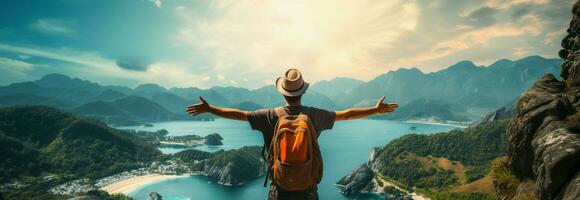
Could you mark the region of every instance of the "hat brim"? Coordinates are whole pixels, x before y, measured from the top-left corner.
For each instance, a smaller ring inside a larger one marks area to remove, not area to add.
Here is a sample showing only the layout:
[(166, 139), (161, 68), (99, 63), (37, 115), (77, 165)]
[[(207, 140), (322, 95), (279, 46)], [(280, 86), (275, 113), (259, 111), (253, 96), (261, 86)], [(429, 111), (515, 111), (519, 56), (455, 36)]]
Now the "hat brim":
[(309, 86), (309, 83), (305, 81), (301, 89), (296, 91), (288, 91), (283, 88), (280, 81), (282, 77), (279, 77), (276, 81), (276, 87), (278, 92), (285, 96), (293, 97), (298, 96), (305, 94), (305, 93)]

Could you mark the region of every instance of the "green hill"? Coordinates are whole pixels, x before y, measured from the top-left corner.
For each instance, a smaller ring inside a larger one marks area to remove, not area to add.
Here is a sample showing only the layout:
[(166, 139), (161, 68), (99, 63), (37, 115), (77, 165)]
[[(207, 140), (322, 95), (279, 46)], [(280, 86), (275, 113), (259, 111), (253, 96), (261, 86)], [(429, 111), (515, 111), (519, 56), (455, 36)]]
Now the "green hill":
[[(337, 183), (345, 194), (355, 194), (363, 192), (387, 192), (391, 194), (400, 193), (392, 184), (408, 192), (415, 191), (434, 199), (494, 199), (492, 179), (489, 175), (491, 161), (506, 154), (506, 130), (509, 120), (498, 120), (484, 123), (464, 129), (455, 129), (448, 132), (437, 133), (429, 135), (411, 134), (406, 135), (392, 141), (382, 148), (376, 148), (372, 151), (368, 162), (347, 175)], [(358, 177), (372, 177), (367, 179), (358, 179)]]
[[(448, 132), (429, 135), (410, 134), (394, 140), (382, 149), (373, 164), (376, 170), (381, 176), (390, 178), (411, 188), (415, 188), (434, 197), (446, 197), (453, 194), (485, 193), (491, 189), (491, 182), (487, 181), (486, 176), (489, 172), (491, 161), (505, 154), (507, 141), (505, 131), (509, 121), (505, 120), (490, 122), (462, 130), (456, 129)], [(468, 184), (476, 185), (471, 190), (465, 189)]]
[(43, 174), (55, 174), (62, 177), (89, 178), (101, 177), (137, 167), (142, 163), (148, 162), (160, 155), (159, 151), (142, 143), (133, 136), (121, 131), (110, 128), (101, 122), (77, 116), (54, 108), (42, 106), (21, 106), (4, 108), (0, 109), (0, 183), (25, 177), (37, 177)]

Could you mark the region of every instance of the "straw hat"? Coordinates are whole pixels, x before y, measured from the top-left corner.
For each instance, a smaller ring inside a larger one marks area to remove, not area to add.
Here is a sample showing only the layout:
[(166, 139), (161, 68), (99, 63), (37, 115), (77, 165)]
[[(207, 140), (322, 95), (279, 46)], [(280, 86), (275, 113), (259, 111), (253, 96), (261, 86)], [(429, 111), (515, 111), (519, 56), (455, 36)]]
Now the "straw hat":
[(276, 85), (278, 92), (285, 96), (293, 97), (296, 96), (303, 95), (306, 91), (309, 85), (309, 83), (304, 81), (302, 76), (299, 70), (295, 69), (291, 69), (287, 70), (284, 76), (279, 77), (276, 81)]

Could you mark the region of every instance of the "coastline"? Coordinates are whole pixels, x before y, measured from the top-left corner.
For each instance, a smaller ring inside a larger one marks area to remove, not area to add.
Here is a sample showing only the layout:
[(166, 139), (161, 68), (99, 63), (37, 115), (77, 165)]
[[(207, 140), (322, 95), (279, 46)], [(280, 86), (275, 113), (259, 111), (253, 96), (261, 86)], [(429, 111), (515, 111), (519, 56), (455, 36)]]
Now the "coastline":
[(459, 128), (465, 128), (469, 127), (470, 123), (456, 123), (442, 122), (438, 122), (426, 120), (406, 120), (401, 122), (410, 123), (421, 124), (434, 125), (451, 126)]
[(131, 192), (138, 188), (151, 183), (172, 179), (185, 177), (189, 177), (189, 175), (175, 175), (153, 174), (147, 174), (145, 175), (132, 177), (115, 182), (102, 187), (100, 189), (105, 191), (110, 194), (117, 194), (121, 193), (126, 195)]

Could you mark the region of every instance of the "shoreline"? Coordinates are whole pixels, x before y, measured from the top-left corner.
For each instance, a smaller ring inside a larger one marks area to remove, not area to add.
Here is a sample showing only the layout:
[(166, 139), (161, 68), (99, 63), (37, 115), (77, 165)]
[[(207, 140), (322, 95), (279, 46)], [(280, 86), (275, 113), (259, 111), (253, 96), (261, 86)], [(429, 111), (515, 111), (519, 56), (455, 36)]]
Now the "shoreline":
[(147, 174), (145, 175), (132, 177), (115, 182), (102, 187), (100, 189), (110, 194), (119, 194), (119, 193), (127, 195), (129, 193), (145, 185), (161, 181), (172, 179), (185, 177), (189, 177), (191, 175), (175, 175), (153, 174)]
[(424, 120), (406, 120), (400, 122), (410, 123), (421, 124), (434, 125), (451, 126), (461, 128), (465, 128), (469, 127), (470, 124), (468, 123), (452, 123), (440, 122), (436, 122)]

